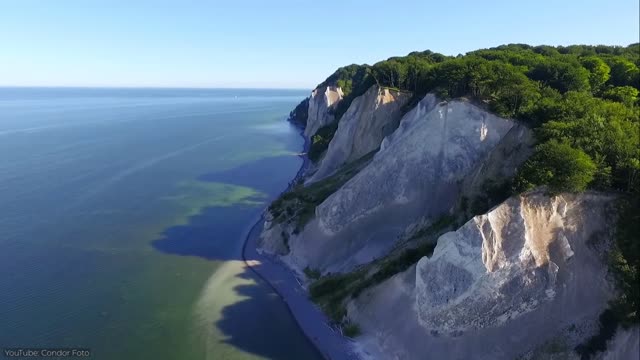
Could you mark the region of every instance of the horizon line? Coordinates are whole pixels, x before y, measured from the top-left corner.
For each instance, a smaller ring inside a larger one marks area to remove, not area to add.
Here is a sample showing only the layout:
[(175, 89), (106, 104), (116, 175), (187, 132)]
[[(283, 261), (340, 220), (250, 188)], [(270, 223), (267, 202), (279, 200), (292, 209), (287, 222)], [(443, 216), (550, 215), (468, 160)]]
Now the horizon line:
[(26, 88), (55, 89), (115, 89), (169, 89), (200, 90), (212, 90), (216, 89), (221, 90), (310, 90), (314, 87), (251, 87), (213, 86), (194, 86), (190, 87), (186, 86), (145, 86), (125, 85), (121, 86), (105, 85), (0, 85), (0, 88)]

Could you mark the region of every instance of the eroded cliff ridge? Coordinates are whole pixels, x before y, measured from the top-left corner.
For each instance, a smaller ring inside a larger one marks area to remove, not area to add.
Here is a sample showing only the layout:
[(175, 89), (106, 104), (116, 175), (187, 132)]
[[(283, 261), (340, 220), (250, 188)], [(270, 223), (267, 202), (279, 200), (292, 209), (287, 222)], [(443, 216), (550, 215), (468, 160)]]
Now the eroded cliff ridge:
[(343, 165), (358, 159), (379, 147), (383, 139), (394, 131), (398, 126), (401, 116), (402, 107), (406, 104), (410, 97), (410, 93), (393, 90), (373, 85), (367, 92), (355, 99), (340, 120), (336, 133), (329, 145), (327, 150), (319, 165), (318, 170), (310, 177), (309, 182), (321, 180), (334, 173)]
[(308, 114), (306, 127), (304, 133), (305, 137), (310, 137), (314, 135), (319, 128), (329, 124), (335, 120), (332, 111), (335, 107), (343, 98), (343, 93), (341, 87), (326, 85), (313, 90), (310, 97), (308, 107)]
[(415, 354), (428, 352), (449, 359), (480, 359), (513, 358), (556, 338), (561, 339), (568, 354), (580, 341), (580, 332), (589, 329), (615, 293), (607, 275), (606, 251), (611, 244), (612, 236), (610, 232), (611, 196), (592, 194), (549, 196), (540, 191), (511, 198), (486, 214), (474, 217), (456, 231), (447, 233), (440, 237), (432, 257), (424, 257), (412, 268), (391, 278), (351, 301), (348, 307), (349, 317), (363, 328), (363, 350), (377, 358), (415, 359)]

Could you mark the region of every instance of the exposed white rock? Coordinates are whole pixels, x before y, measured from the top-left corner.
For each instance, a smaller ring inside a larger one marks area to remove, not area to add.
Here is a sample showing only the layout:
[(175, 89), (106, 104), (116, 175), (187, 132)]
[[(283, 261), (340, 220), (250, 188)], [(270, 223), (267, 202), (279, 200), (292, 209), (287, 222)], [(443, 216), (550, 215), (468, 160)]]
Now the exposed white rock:
[[(567, 216), (569, 211), (567, 201), (561, 197), (550, 199), (539, 195), (526, 198), (512, 198), (485, 215), (477, 216), (456, 232), (447, 233), (439, 239), (433, 257), (421, 259), (417, 266), (416, 287), (416, 305), (421, 323), (432, 330), (444, 333), (474, 329), (497, 325), (533, 310), (554, 297), (559, 266), (567, 262), (574, 254), (567, 237), (575, 235), (577, 225)], [(579, 224), (583, 231), (591, 224)], [(587, 229), (588, 235), (595, 230)]]
[(318, 169), (308, 182), (314, 182), (331, 175), (344, 164), (353, 161), (378, 148), (385, 137), (389, 135), (397, 128), (401, 115), (401, 108), (406, 104), (410, 97), (409, 93), (384, 88), (374, 85), (364, 94), (354, 99), (345, 113), (341, 118), (336, 132), (328, 147), (327, 151), (320, 164)]
[(273, 221), (273, 218), (269, 212), (267, 212), (266, 217), (258, 243), (261, 250), (271, 254), (280, 255), (285, 255), (288, 251), (288, 249), (284, 238), (291, 231), (283, 225)]
[(318, 129), (334, 121), (334, 117), (331, 112), (335, 107), (343, 98), (343, 93), (341, 87), (331, 86), (324, 86), (316, 88), (312, 91), (309, 102), (308, 117), (304, 134), (308, 139), (315, 134)]
[(512, 359), (551, 340), (569, 326), (596, 319), (616, 293), (608, 275), (607, 252), (611, 239), (609, 217), (611, 197), (598, 194), (564, 195), (550, 198), (539, 191), (512, 198), (484, 215), (475, 217), (456, 231), (445, 234), (440, 238), (432, 257), (421, 259), (417, 265), (371, 289), (349, 303), (348, 316), (359, 325), (365, 334), (359, 339), (361, 349), (375, 358), (420, 359), (427, 353), (434, 359)]
[(316, 218), (309, 223), (301, 234), (290, 239), (291, 261), (302, 267), (308, 266), (327, 271), (345, 271), (356, 265), (368, 262), (386, 253), (406, 227), (420, 217), (439, 217), (451, 209), (459, 195), (459, 183), (501, 140), (514, 125), (512, 121), (497, 117), (465, 101), (455, 101), (439, 104), (433, 95), (427, 95), (416, 107), (403, 117), (397, 130), (382, 141), (381, 149), (364, 169), (316, 208)]
[(532, 154), (534, 142), (533, 132), (529, 128), (522, 124), (516, 123), (510, 130), (496, 147), (489, 152), (484, 161), (480, 162), (470, 174), (466, 176), (461, 185), (461, 195), (468, 199), (472, 199), (486, 191), (483, 187), (486, 181), (497, 183), (510, 179), (514, 176), (518, 167)]

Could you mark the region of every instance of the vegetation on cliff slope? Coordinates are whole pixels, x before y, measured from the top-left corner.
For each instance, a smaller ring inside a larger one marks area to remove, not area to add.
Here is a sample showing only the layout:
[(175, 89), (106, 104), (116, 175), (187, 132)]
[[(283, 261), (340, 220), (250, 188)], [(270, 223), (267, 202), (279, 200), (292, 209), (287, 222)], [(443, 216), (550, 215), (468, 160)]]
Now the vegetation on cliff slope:
[(285, 223), (293, 225), (294, 233), (300, 232), (307, 223), (315, 214), (315, 208), (361, 170), (372, 159), (375, 152), (370, 153), (342, 168), (335, 174), (327, 178), (309, 185), (305, 186), (301, 183), (294, 186), (288, 191), (284, 193), (269, 206), (269, 210), (273, 216), (275, 221), (279, 223)]
[(435, 221), (428, 226), (415, 233), (413, 237), (403, 246), (397, 247), (386, 256), (378, 259), (373, 262), (359, 267), (354, 271), (347, 273), (332, 274), (319, 279), (309, 278), (314, 280), (309, 289), (312, 300), (319, 304), (325, 312), (335, 324), (344, 325), (348, 322), (345, 305), (347, 300), (357, 297), (365, 290), (380, 283), (396, 274), (406, 270), (423, 257), (432, 255), (436, 243), (436, 239), (445, 232), (454, 230), (458, 224), (455, 217), (446, 215)]
[(309, 98), (307, 97), (292, 110), (289, 115), (289, 120), (296, 125), (302, 127), (306, 127), (307, 122), (308, 118)]
[(337, 121), (332, 123), (318, 129), (316, 133), (311, 137), (310, 141), (310, 146), (307, 154), (309, 159), (314, 162), (318, 161), (322, 155), (327, 149), (331, 140), (332, 140), (338, 126)]

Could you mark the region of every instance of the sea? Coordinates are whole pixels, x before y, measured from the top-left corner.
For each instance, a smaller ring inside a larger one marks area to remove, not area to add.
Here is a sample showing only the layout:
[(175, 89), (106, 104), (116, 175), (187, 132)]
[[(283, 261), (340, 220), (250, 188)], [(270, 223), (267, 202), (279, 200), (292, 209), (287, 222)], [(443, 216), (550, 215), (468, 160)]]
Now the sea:
[(297, 130), (285, 121), (290, 110), (308, 94), (306, 90), (79, 88), (0, 88), (0, 348), (78, 348), (90, 350), (91, 359), (165, 359), (169, 360), (214, 359), (321, 359), (319, 353), (302, 333), (283, 302), (272, 289), (245, 267), (241, 255), (246, 233), (270, 201), (283, 191), (300, 167), (303, 141)]

